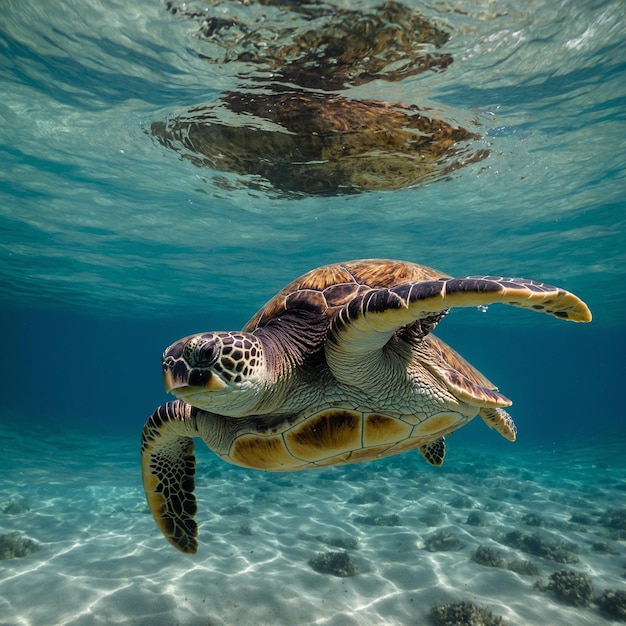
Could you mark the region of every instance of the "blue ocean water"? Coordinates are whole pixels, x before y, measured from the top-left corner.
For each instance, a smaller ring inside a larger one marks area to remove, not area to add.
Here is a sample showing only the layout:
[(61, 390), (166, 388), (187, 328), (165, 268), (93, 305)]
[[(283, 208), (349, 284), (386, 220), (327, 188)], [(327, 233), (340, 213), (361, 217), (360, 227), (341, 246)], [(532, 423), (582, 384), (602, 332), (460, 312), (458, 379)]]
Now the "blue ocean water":
[[(445, 71), (428, 71), (393, 82), (377, 80), (341, 89), (341, 96), (422, 106), (479, 134), (487, 157), (426, 184), (345, 195), (284, 194), (245, 175), (199, 167), (150, 136), (151, 123), (166, 120), (242, 86), (242, 63), (210, 63), (215, 45), (197, 37), (197, 20), (174, 14), (160, 1), (87, 0), (58, 3), (6, 0), (0, 25), (0, 286), (2, 333), (0, 434), (0, 512), (25, 502), (28, 512), (0, 514), (0, 535), (16, 532), (35, 540), (41, 548), (29, 557), (0, 560), (0, 624), (182, 623), (243, 624), (427, 624), (432, 603), (468, 600), (503, 616), (506, 624), (611, 624), (597, 603), (579, 609), (532, 585), (564, 567), (591, 576), (597, 592), (624, 588), (626, 485), (623, 455), (626, 432), (623, 403), (626, 293), (625, 193), (626, 7), (622, 1), (406, 3), (452, 35), (442, 49), (455, 59)], [(415, 453), (351, 468), (276, 477), (224, 466), (199, 449), (200, 553), (195, 557), (176, 554), (159, 534), (147, 512), (140, 479), (139, 438), (145, 418), (166, 399), (160, 369), (161, 351), (175, 339), (200, 331), (238, 329), (283, 285), (309, 269), (335, 261), (384, 256), (423, 263), (453, 275), (486, 274), (525, 276), (567, 288), (586, 301), (595, 316), (591, 325), (572, 324), (508, 307), (452, 310), (435, 332), (497, 384), (511, 400), (520, 438), (511, 445), (476, 420), (450, 437), (445, 467), (429, 468)], [(544, 515), (541, 531), (581, 545), (578, 563), (564, 565), (497, 542), (504, 527), (515, 529), (528, 514)], [(358, 577), (339, 579), (311, 572), (306, 560), (325, 547), (311, 538), (337, 531), (359, 536)], [(474, 564), (471, 547), (487, 542), (539, 562), (540, 573), (535, 578)], [(363, 490), (381, 492), (380, 511), (401, 511), (402, 527), (368, 527), (354, 521), (359, 505), (347, 501)], [(259, 23), (273, 19), (271, 9), (254, 3), (198, 2), (188, 8), (225, 19), (247, 15)], [(421, 543), (437, 527), (423, 521), (426, 514), (442, 517), (439, 525), (464, 536), (465, 548), (457, 552), (428, 552)], [(484, 529), (466, 525), (467, 510), (449, 503), (462, 494), (492, 520)], [(243, 522), (218, 512), (241, 501), (250, 509)], [(377, 11), (377, 1), (336, 5)], [(32, 595), (45, 587), (40, 605)]]

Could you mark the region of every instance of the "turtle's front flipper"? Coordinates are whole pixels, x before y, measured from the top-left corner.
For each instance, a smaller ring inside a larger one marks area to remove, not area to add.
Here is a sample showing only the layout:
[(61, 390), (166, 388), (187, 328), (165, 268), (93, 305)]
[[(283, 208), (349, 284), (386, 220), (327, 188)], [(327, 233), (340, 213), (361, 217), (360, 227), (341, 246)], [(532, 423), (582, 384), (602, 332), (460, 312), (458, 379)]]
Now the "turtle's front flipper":
[(197, 525), (194, 518), (197, 509), (194, 491), (195, 460), (192, 437), (201, 435), (197, 431), (195, 414), (198, 410), (181, 401), (174, 401), (165, 404), (156, 409), (145, 424), (142, 435), (142, 463), (143, 483), (149, 507), (158, 526), (170, 543), (183, 552), (194, 554), (197, 550)]
[(500, 303), (546, 313), (561, 319), (582, 322), (591, 321), (591, 314), (586, 304), (573, 294), (562, 289), (527, 279), (517, 278), (471, 276), (460, 278), (445, 278), (404, 283), (391, 288), (373, 289), (353, 299), (341, 309), (333, 320), (330, 329), (326, 352), (332, 369), (335, 365), (352, 367), (347, 360), (366, 358), (384, 347), (391, 337), (403, 326), (413, 325), (414, 331), (424, 335), (429, 333), (449, 309), (455, 307), (470, 307)]

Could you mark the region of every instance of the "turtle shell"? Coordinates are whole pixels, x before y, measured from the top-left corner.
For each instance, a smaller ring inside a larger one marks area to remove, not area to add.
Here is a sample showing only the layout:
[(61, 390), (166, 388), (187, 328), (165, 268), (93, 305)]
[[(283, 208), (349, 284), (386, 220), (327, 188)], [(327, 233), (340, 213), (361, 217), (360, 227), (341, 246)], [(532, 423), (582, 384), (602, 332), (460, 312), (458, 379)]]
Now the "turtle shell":
[[(423, 265), (387, 259), (365, 259), (323, 266), (310, 271), (287, 285), (250, 319), (243, 329), (244, 332), (252, 332), (278, 317), (288, 310), (302, 309), (332, 317), (341, 308), (355, 298), (373, 289), (390, 288), (403, 283), (444, 278), (451, 278), (447, 274)], [(423, 338), (432, 354), (437, 352), (439, 360), (447, 364), (450, 370), (462, 374), (459, 380), (468, 379), (471, 383), (496, 391), (496, 386), (479, 371), (448, 345), (433, 335), (428, 335)], [(473, 395), (472, 389), (468, 386), (465, 400), (470, 401)]]
[(376, 288), (389, 288), (408, 282), (449, 278), (447, 274), (419, 264), (384, 259), (367, 259), (328, 265), (310, 271), (287, 285), (260, 310), (251, 319), (243, 328), (243, 332), (252, 332), (257, 328), (262, 327), (288, 310), (303, 309), (316, 313), (324, 313), (331, 317), (342, 307), (356, 297)]

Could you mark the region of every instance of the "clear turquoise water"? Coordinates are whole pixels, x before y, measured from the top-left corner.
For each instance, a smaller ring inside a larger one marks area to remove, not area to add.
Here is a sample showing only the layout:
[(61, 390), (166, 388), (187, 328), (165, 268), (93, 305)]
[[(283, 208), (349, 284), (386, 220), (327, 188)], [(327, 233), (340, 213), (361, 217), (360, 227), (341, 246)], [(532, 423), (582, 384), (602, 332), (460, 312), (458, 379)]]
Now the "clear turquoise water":
[[(334, 198), (287, 198), (243, 188), (226, 189), (212, 176), (157, 144), (146, 132), (150, 123), (212, 99), (239, 83), (234, 70), (205, 63), (197, 55), (205, 50), (190, 24), (169, 14), (161, 2), (80, 1), (48, 4), (31, 0), (0, 3), (0, 282), (2, 345), (0, 376), (2, 393), (0, 465), (10, 479), (0, 484), (0, 505), (23, 491), (33, 510), (48, 486), (86, 478), (93, 485), (106, 476), (102, 499), (110, 498), (117, 460), (109, 448), (99, 457), (98, 438), (119, 440), (122, 482), (143, 516), (142, 494), (129, 456), (148, 414), (167, 397), (161, 387), (159, 356), (169, 342), (196, 331), (238, 328), (285, 283), (317, 265), (351, 258), (390, 257), (425, 263), (449, 273), (521, 275), (560, 285), (584, 298), (594, 313), (593, 324), (580, 326), (501, 307), (453, 311), (437, 331), (511, 397), (520, 437), (513, 448), (474, 422), (452, 438), (457, 452), (446, 461), (463, 470), (463, 451), (485, 450), (501, 457), (508, 470), (523, 462), (534, 468), (533, 451), (557, 452), (542, 474), (546, 490), (559, 483), (569, 461), (557, 451), (582, 446), (583, 475), (572, 482), (572, 493), (597, 484), (598, 450), (615, 485), (626, 483), (617, 447), (626, 440), (623, 399), (626, 293), (626, 128), (626, 45), (623, 32), (626, 8), (623, 2), (467, 2), (417, 6), (453, 33), (447, 48), (456, 60), (443, 74), (428, 73), (396, 83), (371, 83), (355, 89), (356, 96), (427, 105), (478, 128), (491, 156), (438, 182), (418, 188)], [(16, 598), (2, 605), (2, 567), (0, 560), (0, 607), (12, 607), (0, 624), (46, 623)], [(626, 553), (623, 540), (615, 542), (620, 556), (603, 573), (607, 587), (624, 583), (619, 561)], [(119, 541), (142, 542), (147, 531), (165, 554), (148, 523), (125, 533), (121, 516)], [(378, 622), (407, 623), (388, 607), (375, 614)], [(0, 515), (0, 529), (31, 531), (20, 521)], [(48, 537), (43, 523), (35, 539), (53, 546), (61, 530)], [(415, 467), (414, 456), (396, 458), (394, 466)], [(11, 587), (11, 594), (28, 594), (27, 585)], [(72, 517), (75, 530), (83, 513), (78, 507)], [(519, 613), (508, 616), (511, 623), (526, 623)], [(93, 455), (75, 456), (76, 448), (93, 450)], [(597, 623), (583, 611), (580, 623)], [(75, 566), (84, 557), (72, 551)], [(255, 623), (243, 613), (239, 623)]]

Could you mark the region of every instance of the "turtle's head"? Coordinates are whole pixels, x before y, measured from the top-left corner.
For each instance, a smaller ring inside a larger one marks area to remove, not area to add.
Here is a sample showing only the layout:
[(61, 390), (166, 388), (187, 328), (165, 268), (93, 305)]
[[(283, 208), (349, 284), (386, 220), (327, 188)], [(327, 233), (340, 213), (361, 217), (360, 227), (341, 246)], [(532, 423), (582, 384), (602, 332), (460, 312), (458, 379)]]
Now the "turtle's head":
[(221, 332), (223, 333), (203, 333), (183, 338), (167, 348), (162, 356), (165, 390), (178, 398), (196, 407), (222, 414), (235, 416), (247, 414), (259, 400), (259, 394), (264, 388), (265, 363), (262, 344), (257, 337), (249, 333)]

